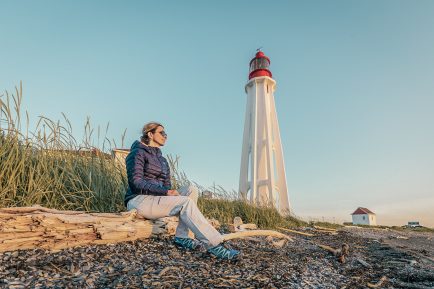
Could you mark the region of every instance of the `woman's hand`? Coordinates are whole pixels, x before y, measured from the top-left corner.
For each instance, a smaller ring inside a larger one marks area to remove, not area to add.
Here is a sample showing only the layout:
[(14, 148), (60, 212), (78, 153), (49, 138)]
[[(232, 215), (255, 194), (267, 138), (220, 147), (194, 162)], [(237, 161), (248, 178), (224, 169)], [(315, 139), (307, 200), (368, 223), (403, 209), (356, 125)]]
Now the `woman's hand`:
[(168, 196), (180, 196), (180, 193), (176, 190), (168, 190), (167, 195)]

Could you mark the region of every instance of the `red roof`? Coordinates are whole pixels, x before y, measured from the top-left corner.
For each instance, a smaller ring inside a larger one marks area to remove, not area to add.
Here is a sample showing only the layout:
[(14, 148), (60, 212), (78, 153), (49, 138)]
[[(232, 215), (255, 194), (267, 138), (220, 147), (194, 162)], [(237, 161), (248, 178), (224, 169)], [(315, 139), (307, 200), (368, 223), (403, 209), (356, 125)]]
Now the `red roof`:
[(375, 216), (375, 213), (374, 213), (368, 209), (367, 208), (359, 207), (350, 215), (357, 215), (370, 214), (374, 214)]

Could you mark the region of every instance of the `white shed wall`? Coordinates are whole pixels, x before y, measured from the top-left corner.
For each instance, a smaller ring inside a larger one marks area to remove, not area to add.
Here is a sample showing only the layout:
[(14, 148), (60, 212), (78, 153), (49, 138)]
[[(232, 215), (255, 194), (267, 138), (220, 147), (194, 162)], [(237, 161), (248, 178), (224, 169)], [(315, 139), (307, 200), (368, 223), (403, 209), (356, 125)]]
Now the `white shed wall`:
[(352, 215), (352, 221), (354, 225), (376, 225), (376, 216), (372, 214), (364, 214), (362, 215), (360, 214), (356, 215)]

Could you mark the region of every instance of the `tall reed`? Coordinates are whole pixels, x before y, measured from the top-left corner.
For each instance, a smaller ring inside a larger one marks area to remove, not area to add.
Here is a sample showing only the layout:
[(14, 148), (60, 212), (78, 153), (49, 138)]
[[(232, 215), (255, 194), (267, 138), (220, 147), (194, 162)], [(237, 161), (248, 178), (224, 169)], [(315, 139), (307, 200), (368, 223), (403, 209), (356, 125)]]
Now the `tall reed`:
[[(26, 111), (26, 128), (22, 127), (21, 101), (22, 97), (22, 84), (11, 95), (7, 92), (0, 96), (0, 207), (21, 206), (27, 206), (38, 204), (51, 208), (105, 212), (123, 210), (123, 196), (127, 184), (124, 166), (119, 165), (109, 154), (91, 146), (93, 130), (88, 119), (85, 126), (85, 135), (82, 143), (78, 143), (72, 134), (72, 128), (69, 120), (64, 115), (64, 125), (59, 121), (55, 122), (45, 117), (40, 117), (35, 130), (29, 132), (29, 117)], [(112, 143), (105, 136), (103, 146), (108, 152)]]

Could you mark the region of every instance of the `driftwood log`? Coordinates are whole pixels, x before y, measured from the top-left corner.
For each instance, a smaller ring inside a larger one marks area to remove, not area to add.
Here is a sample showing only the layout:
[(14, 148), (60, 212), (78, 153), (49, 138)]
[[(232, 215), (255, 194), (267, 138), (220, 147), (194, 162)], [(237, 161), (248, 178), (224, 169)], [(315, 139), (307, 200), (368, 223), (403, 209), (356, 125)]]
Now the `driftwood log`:
[(167, 235), (174, 234), (178, 221), (176, 217), (172, 217), (160, 219), (153, 221), (139, 218), (135, 210), (118, 214), (112, 213), (88, 213), (77, 211), (62, 211), (46, 208), (39, 206), (27, 207), (5, 208), (0, 209), (0, 252), (21, 249), (43, 248), (44, 249), (55, 250), (89, 244), (104, 244), (148, 238), (152, 236)]
[(290, 237), (282, 233), (271, 230), (252, 230), (250, 231), (242, 231), (234, 233), (223, 235), (223, 239), (226, 240), (224, 241), (239, 238), (243, 238), (257, 236), (268, 236), (285, 239), (289, 241), (294, 241)]
[(244, 224), (241, 218), (237, 216), (237, 217), (234, 218), (233, 223), (234, 224), (229, 224), (228, 229), (231, 233), (232, 233), (249, 230), (255, 230), (257, 229), (257, 225), (252, 223)]
[(338, 233), (336, 229), (328, 228), (317, 226), (316, 225), (312, 227), (314, 228), (314, 229), (319, 232), (323, 233), (327, 233), (331, 235), (337, 235)]
[[(62, 211), (38, 206), (32, 207), (0, 208), (0, 252), (22, 249), (30, 249), (39, 248), (57, 251), (61, 249), (85, 245), (114, 243), (167, 235), (174, 235), (178, 224), (178, 217), (168, 217), (155, 220), (147, 220), (138, 216), (136, 210), (120, 213), (89, 213), (77, 211)], [(256, 231), (240, 232), (223, 236), (225, 240), (250, 236), (271, 236), (280, 238), (291, 239), (287, 236), (276, 231)], [(215, 220), (208, 220), (215, 228), (220, 224)]]
[(315, 235), (312, 234), (298, 231), (285, 228), (279, 227), (277, 228), (280, 230), (282, 230), (286, 232), (293, 233), (306, 236), (311, 237)]
[(335, 249), (329, 246), (320, 244), (317, 244), (319, 247), (328, 251), (337, 257), (337, 259), (340, 263), (344, 263), (346, 262), (346, 258), (349, 254), (349, 247), (348, 245), (344, 243), (340, 249)]
[(315, 225), (312, 227), (314, 228), (321, 231), (327, 231), (336, 232), (337, 230), (332, 228), (328, 228)]

